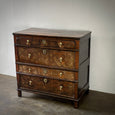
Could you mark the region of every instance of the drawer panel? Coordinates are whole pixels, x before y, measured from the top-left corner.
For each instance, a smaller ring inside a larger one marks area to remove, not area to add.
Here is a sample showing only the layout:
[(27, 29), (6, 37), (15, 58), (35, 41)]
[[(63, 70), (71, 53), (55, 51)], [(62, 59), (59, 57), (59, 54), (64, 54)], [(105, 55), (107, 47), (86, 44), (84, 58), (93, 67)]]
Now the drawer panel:
[[(19, 71), (17, 71), (23, 73), (28, 74), (37, 75), (49, 77), (54, 78), (60, 79), (64, 79), (72, 81), (74, 81), (75, 72), (61, 70), (51, 69), (38, 67), (23, 65), (18, 65), (19, 67)], [(78, 74), (77, 77), (78, 79)]]
[(43, 78), (37, 77), (33, 77), (29, 76), (21, 75), (21, 79), (20, 77), (21, 83), (21, 88), (29, 89), (33, 90), (37, 90), (51, 93), (56, 93), (54, 94), (65, 96), (74, 97), (74, 83), (62, 81), (55, 80)]
[(41, 37), (39, 35), (38, 37), (24, 36), (18, 36), (16, 42), (17, 45), (27, 46), (40, 47), (54, 48), (63, 49), (79, 49), (79, 41), (75, 42), (75, 40), (71, 40), (60, 38), (56, 39), (58, 38)]
[[(49, 65), (51, 66), (60, 67), (74, 69), (75, 67), (75, 62), (78, 64), (78, 60), (75, 61), (75, 57), (75, 52), (66, 51), (50, 50), (45, 49), (33, 48), (29, 48), (20, 47), (16, 48), (18, 49), (18, 60), (16, 60), (20, 62), (31, 63), (36, 64), (49, 66)], [(78, 51), (77, 54), (78, 56)], [(78, 59), (77, 57), (76, 59)]]

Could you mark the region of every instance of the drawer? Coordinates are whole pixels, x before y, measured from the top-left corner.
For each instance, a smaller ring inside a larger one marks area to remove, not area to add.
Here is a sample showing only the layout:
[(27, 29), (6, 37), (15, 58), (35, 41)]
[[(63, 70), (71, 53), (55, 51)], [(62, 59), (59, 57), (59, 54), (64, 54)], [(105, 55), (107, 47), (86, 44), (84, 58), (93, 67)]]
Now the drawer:
[[(30, 63), (42, 65), (49, 66), (49, 65), (52, 66), (65, 68), (74, 69), (75, 67), (75, 62), (78, 66), (78, 56), (76, 57), (75, 56), (75, 52), (66, 51), (50, 50), (46, 49), (34, 48), (29, 48), (19, 47), (17, 48), (18, 52), (18, 60), (15, 61), (17, 61), (26, 63)], [(76, 52), (77, 56), (78, 54), (78, 52)], [(75, 59), (75, 57), (76, 58), (76, 62)]]
[[(34, 75), (45, 76), (51, 78), (49, 77), (59, 79), (64, 79), (72, 81), (74, 81), (75, 72), (61, 70), (53, 69), (44, 68), (31, 66), (23, 65), (18, 65), (19, 67), (19, 71), (17, 71), (25, 74), (30, 74)], [(76, 71), (77, 77), (78, 79), (78, 74)]]
[(17, 36), (16, 44), (19, 45), (24, 46), (28, 46), (33, 47), (31, 46), (36, 47), (44, 47), (51, 48), (66, 49), (79, 49), (79, 41), (75, 42), (75, 40), (71, 40), (60, 38), (59, 39), (55, 38), (43, 37), (38, 36), (40, 37), (23, 36), (19, 36), (18, 38)]
[(74, 97), (74, 83), (69, 82), (61, 81), (50, 79), (42, 78), (38, 77), (34, 77), (22, 75), (20, 76), (21, 78), (20, 77), (21, 83), (21, 88), (24, 89), (36, 90), (40, 91), (47, 92), (59, 95), (65, 96)]

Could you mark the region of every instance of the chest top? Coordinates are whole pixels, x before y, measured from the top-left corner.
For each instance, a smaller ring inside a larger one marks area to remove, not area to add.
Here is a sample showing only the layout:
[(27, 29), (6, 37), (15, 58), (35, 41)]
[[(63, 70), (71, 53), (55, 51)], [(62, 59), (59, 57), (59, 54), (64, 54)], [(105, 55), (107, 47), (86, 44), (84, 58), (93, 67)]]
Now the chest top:
[(19, 34), (24, 35), (30, 35), (39, 36), (43, 36), (58, 37), (63, 37), (76, 39), (80, 39), (85, 37), (86, 36), (91, 34), (91, 32), (89, 31), (82, 31), (78, 30), (80, 31), (70, 30), (62, 30), (50, 29), (36, 28), (31, 28), (27, 29), (13, 33), (15, 35), (21, 35)]

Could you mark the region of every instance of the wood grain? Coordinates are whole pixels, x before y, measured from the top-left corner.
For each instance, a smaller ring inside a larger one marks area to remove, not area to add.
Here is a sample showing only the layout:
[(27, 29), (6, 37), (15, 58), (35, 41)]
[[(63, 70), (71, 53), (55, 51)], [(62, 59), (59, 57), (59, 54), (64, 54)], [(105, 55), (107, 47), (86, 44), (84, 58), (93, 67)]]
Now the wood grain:
[[(31, 89), (36, 90), (50, 92), (61, 95), (65, 95), (66, 97), (66, 95), (72, 97), (74, 96), (74, 83), (69, 82), (65, 82), (56, 80), (47, 79), (47, 83), (44, 82), (44, 79), (46, 78), (34, 77), (29, 76), (21, 75), (21, 88)], [(29, 81), (32, 81), (31, 85), (29, 85)], [(64, 86), (63, 87), (60, 91), (60, 86)]]
[[(32, 63), (42, 65), (47, 65), (61, 67), (72, 69), (76, 68), (75, 67), (74, 65), (75, 61), (75, 53), (73, 52), (60, 51), (54, 50), (46, 50), (45, 48), (45, 50), (37, 48), (28, 48), (18, 47), (18, 55), (19, 57), (17, 61), (22, 62), (28, 63)], [(31, 54), (30, 58), (28, 58), (28, 54)], [(47, 54), (43, 54), (43, 51), (47, 52), (45, 53)], [(60, 62), (60, 58), (62, 58), (62, 62)], [(77, 60), (77, 66), (79, 62)]]
[(65, 71), (61, 70), (53, 69), (44, 68), (31, 66), (23, 65), (19, 65), (19, 70), (16, 72), (19, 72), (27, 74), (37, 75), (49, 77), (54, 78), (64, 79), (72, 81), (76, 80), (74, 79), (74, 75), (76, 74), (76, 79), (77, 81), (78, 79), (78, 72)]

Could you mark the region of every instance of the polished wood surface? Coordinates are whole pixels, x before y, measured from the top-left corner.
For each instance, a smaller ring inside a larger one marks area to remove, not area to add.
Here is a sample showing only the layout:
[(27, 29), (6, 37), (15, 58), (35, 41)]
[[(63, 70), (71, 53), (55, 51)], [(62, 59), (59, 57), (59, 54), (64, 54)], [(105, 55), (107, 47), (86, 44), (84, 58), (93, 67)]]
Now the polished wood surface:
[(43, 36), (58, 37), (65, 37), (70, 39), (71, 38), (78, 39), (82, 38), (87, 35), (91, 33), (90, 31), (83, 31), (77, 30), (79, 31), (73, 30), (61, 30), (51, 29), (37, 28), (31, 28), (27, 29), (13, 33), (15, 35), (28, 35)]
[(90, 66), (89, 62), (90, 58), (90, 36), (91, 32), (87, 31), (77, 31), (61, 30), (39, 29), (41, 28), (35, 29), (37, 28), (32, 28), (18, 32), (13, 33), (14, 35), (15, 52), (16, 66), (17, 80), (18, 96), (21, 97), (22, 95), (22, 91), (29, 91), (34, 93), (38, 92), (38, 93), (50, 96), (73, 100), (75, 109), (76, 108), (78, 108), (79, 102), (79, 101), (83, 96), (89, 89), (89, 70)]

